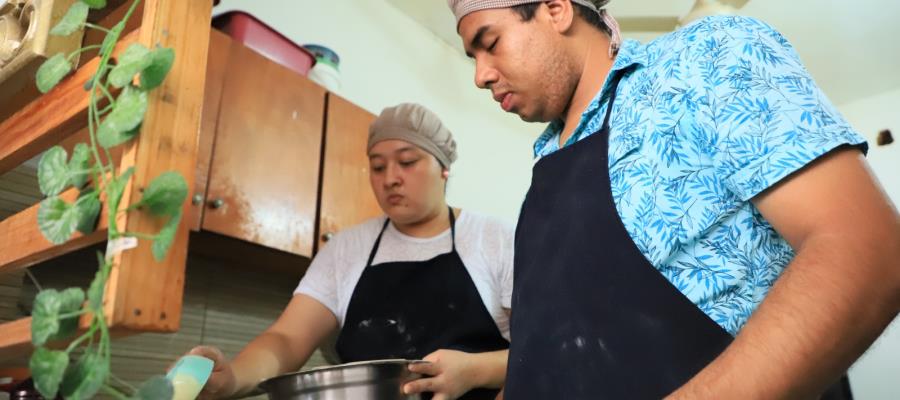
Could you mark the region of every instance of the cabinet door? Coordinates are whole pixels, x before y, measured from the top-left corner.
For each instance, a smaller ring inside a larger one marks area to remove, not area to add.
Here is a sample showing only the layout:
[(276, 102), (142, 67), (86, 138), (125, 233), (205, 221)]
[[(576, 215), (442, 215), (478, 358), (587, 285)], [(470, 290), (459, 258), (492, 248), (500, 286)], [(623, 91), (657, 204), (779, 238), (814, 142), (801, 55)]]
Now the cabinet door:
[(194, 189), (192, 193), (192, 208), (187, 220), (191, 230), (198, 231), (201, 227), (202, 216), (205, 209), (205, 201), (214, 142), (219, 115), (223, 86), (228, 64), (231, 45), (231, 37), (213, 28), (210, 35), (206, 81), (199, 136), (197, 164)]
[(326, 91), (304, 77), (270, 61), (257, 53), (237, 43), (233, 43), (224, 85), (208, 185), (207, 208), (203, 217), (203, 229), (292, 253), (309, 257), (313, 251), (316, 207)]
[(382, 214), (371, 188), (368, 176), (368, 160), (366, 149), (369, 125), (376, 117), (335, 94), (329, 94), (324, 150), (319, 230), (318, 249), (336, 232)]

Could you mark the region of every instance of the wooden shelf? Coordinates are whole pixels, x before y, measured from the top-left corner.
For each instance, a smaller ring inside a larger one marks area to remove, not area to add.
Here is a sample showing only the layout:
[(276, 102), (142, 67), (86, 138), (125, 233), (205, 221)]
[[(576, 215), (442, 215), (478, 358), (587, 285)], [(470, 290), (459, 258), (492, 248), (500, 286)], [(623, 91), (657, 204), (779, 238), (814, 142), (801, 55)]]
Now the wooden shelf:
[[(119, 53), (132, 43), (140, 43), (151, 48), (158, 46), (173, 48), (176, 54), (175, 62), (165, 82), (149, 94), (148, 107), (139, 137), (124, 147), (118, 156), (120, 169), (135, 167), (134, 177), (121, 198), (126, 205), (137, 198), (150, 181), (164, 171), (176, 171), (186, 178), (189, 188), (193, 182), (204, 88), (212, 2), (207, 1), (145, 0), (139, 14), (140, 28), (122, 37), (115, 51)], [(123, 335), (138, 332), (172, 332), (178, 329), (181, 313), (188, 234), (187, 224), (183, 218), (167, 258), (159, 263), (153, 259), (150, 242), (142, 240), (138, 247), (115, 256), (105, 295), (104, 312), (115, 335)], [(86, 124), (88, 97), (83, 87), (100, 63), (95, 57), (48, 93), (27, 104), (0, 124), (0, 174), (12, 169), (45, 150), (83, 131)], [(75, 235), (69, 242), (55, 246), (46, 241), (38, 231), (36, 213), (40, 206), (36, 205), (0, 222), (0, 273), (21, 268), (106, 240), (105, 221), (97, 232), (86, 236)], [(0, 325), (0, 361), (26, 354), (31, 351), (29, 318)], [(156, 233), (166, 221), (140, 212), (120, 214), (116, 221), (123, 231)], [(63, 194), (70, 202), (77, 194), (73, 189)], [(189, 204), (183, 210), (187, 216)]]
[(0, 332), (4, 332), (0, 337), (0, 349), (4, 349), (0, 354), (0, 362), (22, 357), (29, 354), (32, 348), (30, 341), (31, 318), (27, 317), (18, 320), (0, 324)]
[[(106, 240), (106, 232), (107, 221), (102, 218), (96, 231), (89, 235), (83, 235), (76, 232), (72, 239), (61, 245), (55, 245), (44, 238), (37, 224), (37, 216), (40, 205), (37, 204), (0, 222), (0, 274), (12, 272), (93, 244), (99, 243)], [(70, 189), (59, 196), (64, 200), (71, 203), (78, 197), (78, 190)]]
[[(94, 58), (48, 93), (33, 101), (4, 121), (0, 123), (0, 174), (5, 173), (37, 155), (85, 127), (89, 100), (83, 85), (93, 76), (100, 62), (99, 58)], [(139, 32), (132, 32), (122, 39), (116, 49), (116, 55), (138, 39)]]

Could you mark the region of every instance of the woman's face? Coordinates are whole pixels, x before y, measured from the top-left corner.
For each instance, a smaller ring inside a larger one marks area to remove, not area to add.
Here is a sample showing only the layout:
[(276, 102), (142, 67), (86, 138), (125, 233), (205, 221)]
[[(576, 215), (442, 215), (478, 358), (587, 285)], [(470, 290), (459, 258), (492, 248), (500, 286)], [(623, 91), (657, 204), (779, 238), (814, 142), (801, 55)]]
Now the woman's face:
[(425, 219), (445, 204), (444, 192), (447, 178), (447, 172), (433, 155), (408, 142), (400, 140), (386, 140), (376, 143), (369, 152), (370, 182), (380, 207), (395, 224), (415, 224)]

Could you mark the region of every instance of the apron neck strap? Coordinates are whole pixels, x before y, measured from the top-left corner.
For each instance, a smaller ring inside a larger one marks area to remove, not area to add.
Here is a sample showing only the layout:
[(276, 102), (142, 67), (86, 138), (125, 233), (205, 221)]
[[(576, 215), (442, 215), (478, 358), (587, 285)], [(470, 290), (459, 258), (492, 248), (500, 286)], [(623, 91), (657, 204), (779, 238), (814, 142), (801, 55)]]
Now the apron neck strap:
[(617, 88), (624, 74), (620, 72), (615, 72), (614, 70), (613, 74), (610, 89), (610, 97), (608, 103), (608, 105), (603, 123), (601, 126), (601, 131), (608, 130), (614, 103), (616, 96), (617, 92)]
[[(373, 262), (375, 257), (384, 233), (391, 221), (390, 218), (387, 218), (384, 223), (378, 235), (368, 258), (366, 266), (367, 267), (371, 266)], [(448, 210), (451, 233), (452, 252), (456, 252), (455, 241), (455, 226), (456, 218), (453, 212), (452, 207), (448, 206)]]
[(451, 240), (452, 246), (451, 248), (453, 252), (456, 252), (455, 241), (455, 226), (456, 218), (453, 211), (452, 207), (448, 206), (449, 219), (451, 232)]

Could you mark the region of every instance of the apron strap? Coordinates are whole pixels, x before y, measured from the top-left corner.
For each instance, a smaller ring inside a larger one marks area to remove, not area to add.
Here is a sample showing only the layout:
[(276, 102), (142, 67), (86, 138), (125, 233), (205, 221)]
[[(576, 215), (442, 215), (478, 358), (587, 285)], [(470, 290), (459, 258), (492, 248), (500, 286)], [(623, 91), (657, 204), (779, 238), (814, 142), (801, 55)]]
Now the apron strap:
[[(379, 233), (368, 258), (366, 266), (367, 268), (371, 266), (377, 253), (381, 240), (386, 229), (390, 222), (390, 218), (386, 218), (386, 220), (383, 225)], [(452, 252), (456, 252), (455, 241), (455, 223), (456, 219), (453, 212), (452, 208), (448, 206), (449, 219), (451, 232)]]
[(455, 241), (455, 223), (456, 219), (454, 215), (453, 209), (449, 206), (448, 207), (449, 217), (451, 233), (451, 238), (452, 246), (451, 248), (452, 252), (456, 252)]
[(381, 241), (383, 234), (387, 227), (390, 222), (390, 218), (386, 218), (386, 220), (383, 225), (379, 233), (371, 251), (367, 261), (366, 268), (370, 267), (374, 259)]
[(624, 73), (618, 72), (613, 72), (614, 76), (610, 76), (612, 80), (610, 88), (610, 98), (608, 102), (608, 106), (603, 123), (601, 126), (600, 131), (602, 131), (609, 128), (609, 124), (613, 107), (617, 92), (617, 88), (622, 77)]

